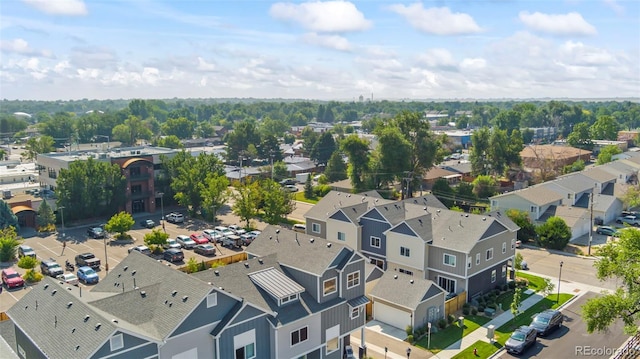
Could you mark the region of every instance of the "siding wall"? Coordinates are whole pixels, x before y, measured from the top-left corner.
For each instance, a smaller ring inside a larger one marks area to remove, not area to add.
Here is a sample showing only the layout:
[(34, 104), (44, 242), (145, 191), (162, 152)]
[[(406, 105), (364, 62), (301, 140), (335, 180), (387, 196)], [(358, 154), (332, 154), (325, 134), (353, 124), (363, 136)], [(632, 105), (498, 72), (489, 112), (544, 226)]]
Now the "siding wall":
[[(375, 220), (371, 220), (363, 217), (360, 220), (362, 227), (361, 247), (363, 252), (368, 252), (365, 254), (372, 254), (381, 258), (386, 258), (386, 237), (383, 233), (391, 227), (388, 223)], [(380, 238), (380, 248), (371, 247), (370, 237), (372, 236)]]
[(236, 300), (219, 291), (214, 290), (211, 292), (217, 292), (217, 305), (207, 309), (207, 302), (206, 297), (178, 327), (169, 337), (175, 336), (212, 323), (222, 320), (227, 314), (232, 307), (236, 304)]
[[(320, 221), (315, 219), (307, 218), (306, 219), (306, 234), (307, 234), (311, 236), (327, 239), (327, 225), (325, 221)], [(315, 223), (320, 225), (320, 232), (318, 233), (312, 231), (314, 222)]]
[[(351, 310), (347, 303), (343, 303), (343, 304), (333, 307), (321, 313), (322, 329), (322, 343), (326, 343), (326, 329), (333, 327), (336, 325), (340, 325), (340, 337), (342, 338), (352, 332), (361, 328), (365, 323), (366, 315), (364, 312), (364, 307), (361, 307), (359, 316), (355, 319), (351, 319), (350, 314)], [(325, 356), (326, 348), (322, 348), (321, 351), (325, 358), (342, 358), (343, 348), (344, 343), (341, 343), (341, 349), (333, 353), (329, 356)]]
[(147, 340), (124, 333), (116, 332), (114, 335), (122, 334), (123, 336), (124, 348), (112, 352), (110, 346), (110, 342), (108, 339), (106, 342), (100, 349), (98, 349), (93, 357), (98, 358), (107, 356), (115, 354), (122, 355), (124, 352), (124, 358), (128, 355), (131, 357), (132, 354), (127, 352), (132, 348), (140, 346), (144, 344), (151, 344), (151, 346), (147, 345), (143, 351), (147, 354), (146, 356), (158, 353), (158, 349), (156, 343), (151, 343)]
[[(324, 272), (318, 282), (320, 291), (320, 297), (318, 303), (323, 303), (339, 297), (340, 293), (339, 287), (340, 283), (339, 274), (337, 270), (333, 269), (330, 269)], [(336, 285), (338, 290), (333, 293), (326, 296), (323, 293), (323, 285), (324, 281), (330, 279), (335, 277), (337, 281)]]
[(444, 317), (445, 312), (444, 307), (445, 293), (441, 293), (436, 295), (422, 303), (419, 304), (415, 310), (414, 319), (413, 318), (414, 325), (414, 329), (425, 326), (428, 320), (428, 309), (432, 307), (436, 307), (439, 311), (438, 317), (436, 320)]
[[(502, 285), (506, 283), (509, 275), (507, 268), (506, 276), (502, 278), (501, 269), (502, 271), (502, 266), (507, 264), (506, 259), (503, 263), (498, 263), (482, 272), (477, 274), (473, 276), (469, 279), (469, 285), (467, 298), (468, 302), (472, 300), (474, 296), (485, 293), (490, 290), (494, 289), (498, 285)], [(496, 281), (491, 283), (491, 274), (492, 270), (496, 270)]]
[[(316, 314), (289, 324), (283, 326), (276, 329), (276, 344), (278, 352), (276, 354), (275, 358), (293, 358), (298, 357), (311, 350), (318, 347), (322, 342), (322, 331), (320, 315)], [(305, 341), (292, 346), (291, 343), (291, 332), (292, 332), (306, 326), (308, 329), (308, 339)]]
[[(350, 222), (345, 222), (337, 220), (328, 219), (326, 225), (327, 238), (326, 239), (346, 245), (355, 250), (360, 250), (359, 227)], [(338, 232), (345, 233), (346, 238), (345, 241), (338, 240)]]
[(15, 326), (16, 344), (26, 353), (26, 357), (21, 356), (17, 347), (13, 348), (16, 353), (20, 358), (25, 359), (40, 358), (45, 359), (46, 357), (31, 341), (17, 326)]
[[(414, 273), (418, 271), (424, 271), (426, 266), (428, 251), (427, 246), (422, 239), (414, 236), (411, 236), (394, 232), (387, 232), (387, 242), (386, 240), (388, 268), (396, 267), (400, 267), (414, 271)], [(401, 255), (401, 247), (408, 248), (409, 250), (409, 257)]]
[(305, 272), (298, 271), (298, 270), (286, 267), (288, 268), (285, 268), (286, 274), (290, 276), (299, 284), (305, 288), (306, 292), (312, 296), (318, 302), (317, 292), (318, 294), (318, 287), (323, 284), (318, 282), (318, 277)]
[[(428, 254), (428, 265), (430, 270), (436, 270), (461, 276), (465, 276), (466, 256), (464, 253), (457, 252), (452, 250), (434, 246), (430, 246)], [(444, 264), (444, 253), (456, 256), (455, 267)]]
[(220, 353), (220, 359), (235, 358), (234, 336), (244, 333), (253, 329), (255, 329), (255, 342), (256, 359), (265, 359), (274, 358), (273, 349), (271, 345), (271, 327), (267, 320), (263, 317), (257, 319), (233, 326), (229, 327), (223, 331), (219, 339)]
[(175, 355), (197, 347), (198, 358), (199, 357), (215, 358), (215, 351), (214, 340), (210, 333), (219, 322), (215, 322), (201, 327), (193, 331), (169, 338), (165, 344), (160, 349), (160, 356), (163, 358), (170, 358)]
[[(341, 283), (342, 293), (341, 297), (347, 300), (355, 298), (359, 296), (364, 295), (365, 277), (364, 268), (364, 260), (360, 259), (350, 263), (346, 266), (342, 272), (342, 279)], [(352, 288), (347, 290), (348, 279), (348, 275), (356, 271), (359, 272), (359, 278), (360, 284)]]
[[(471, 251), (470, 255), (472, 258), (472, 265), (468, 272), (468, 276), (471, 276), (506, 260), (515, 256), (515, 248), (512, 249), (511, 242), (516, 239), (516, 233), (507, 231), (490, 238), (479, 241)], [(491, 248), (493, 248), (493, 258), (487, 262), (486, 258), (486, 251)], [(476, 254), (480, 254), (480, 264), (476, 266)], [(506, 253), (502, 254), (502, 244), (506, 242)]]

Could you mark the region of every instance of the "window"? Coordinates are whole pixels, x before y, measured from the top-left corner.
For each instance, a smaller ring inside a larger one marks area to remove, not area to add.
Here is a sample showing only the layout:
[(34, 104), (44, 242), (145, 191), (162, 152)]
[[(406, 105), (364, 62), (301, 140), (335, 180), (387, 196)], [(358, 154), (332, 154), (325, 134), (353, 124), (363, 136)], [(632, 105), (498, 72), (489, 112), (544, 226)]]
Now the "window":
[(492, 270), (491, 275), (491, 281), (492, 283), (496, 281), (496, 270), (494, 270), (496, 269)]
[(374, 258), (370, 258), (370, 263), (373, 264), (382, 269), (384, 269), (384, 261), (380, 259)]
[(341, 241), (345, 241), (346, 239), (346, 234), (343, 232), (337, 232), (337, 239)]
[(516, 239), (512, 239), (511, 242), (511, 247), (513, 251), (515, 249)]
[(306, 341), (308, 338), (308, 327), (304, 327), (292, 332), (291, 333), (291, 346), (293, 346), (299, 343)]
[(469, 257), (467, 259), (467, 268), (471, 268), (472, 266), (472, 259), (473, 258)]
[(118, 350), (124, 347), (123, 336), (121, 333), (110, 338), (110, 350), (113, 351)]
[(298, 298), (298, 294), (295, 294), (288, 297), (280, 299), (280, 304), (284, 304), (297, 299)]
[(444, 254), (443, 264), (454, 267), (456, 266), (456, 257), (453, 255), (448, 254)]
[(494, 208), (495, 208), (499, 205), (498, 204), (496, 200), (492, 200), (491, 202), (491, 206)]
[(530, 212), (536, 212), (537, 208), (536, 206), (531, 206), (530, 208)]
[(323, 283), (323, 295), (328, 295), (333, 293), (337, 291), (337, 287), (336, 284), (337, 280), (334, 276), (334, 278), (326, 280)]
[(502, 267), (502, 276), (503, 278), (506, 277), (506, 271), (507, 267), (508, 266), (504, 265)]
[(320, 224), (316, 223), (312, 223), (312, 232), (316, 233), (320, 233), (321, 231), (321, 229)]
[(412, 271), (400, 268), (397, 270), (401, 273), (406, 274), (412, 276), (413, 276), (413, 272)]
[(380, 238), (378, 237), (371, 236), (370, 239), (370, 243), (371, 247), (378, 248), (380, 248)]
[(486, 251), (486, 261), (488, 261), (492, 259), (493, 257), (493, 248), (491, 248)]
[(329, 354), (338, 350), (339, 346), (340, 324), (335, 326), (327, 329), (325, 333), (326, 343), (326, 354)]
[(405, 247), (400, 247), (400, 252), (401, 256), (410, 257), (410, 249)]
[(361, 272), (358, 271), (348, 274), (347, 279), (347, 289), (357, 286), (360, 284), (360, 273)]
[(217, 305), (217, 294), (215, 291), (214, 293), (210, 293), (207, 297), (207, 308), (209, 308)]
[(233, 338), (233, 342), (235, 353), (235, 359), (251, 359), (256, 357), (255, 338), (255, 329), (253, 329), (234, 336)]
[(506, 252), (506, 242), (503, 242), (502, 247), (502, 254), (505, 254)]
[(451, 293), (455, 293), (455, 286), (456, 282), (455, 281), (445, 277), (440, 277), (439, 276), (438, 281), (439, 286), (446, 290), (447, 292)]
[(21, 356), (23, 358), (27, 358), (26, 353), (22, 347), (18, 344), (17, 346), (18, 352)]
[(570, 193), (567, 194), (567, 199), (571, 199), (572, 198), (572, 194)]
[(235, 350), (235, 359), (249, 359), (254, 358), (256, 357), (255, 352), (255, 345), (254, 343), (250, 343), (243, 347), (239, 348)]
[(477, 253), (476, 256), (476, 265), (479, 265), (480, 263), (480, 259), (481, 261), (480, 256), (481, 256), (480, 253)]
[(350, 316), (352, 320), (357, 318), (359, 317), (360, 309), (361, 308), (355, 307), (357, 308), (352, 308), (351, 312), (351, 316)]

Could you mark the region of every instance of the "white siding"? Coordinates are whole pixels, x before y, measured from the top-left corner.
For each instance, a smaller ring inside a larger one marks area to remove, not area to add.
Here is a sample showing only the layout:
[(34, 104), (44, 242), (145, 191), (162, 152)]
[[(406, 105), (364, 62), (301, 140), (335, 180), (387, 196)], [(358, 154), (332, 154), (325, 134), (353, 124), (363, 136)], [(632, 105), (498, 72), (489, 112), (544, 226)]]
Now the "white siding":
[[(388, 263), (388, 268), (392, 268), (392, 264), (396, 267), (419, 271), (424, 271), (426, 264), (426, 257), (427, 245), (419, 238), (393, 232), (386, 232), (387, 241), (386, 242), (386, 255)], [(409, 257), (401, 255), (401, 247), (409, 249)]]
[[(358, 227), (351, 223), (331, 219), (327, 219), (326, 224), (326, 231), (327, 235), (326, 239), (332, 241), (347, 245), (351, 248), (360, 251), (359, 231), (359, 227)], [(344, 241), (338, 240), (338, 232), (344, 233), (346, 237)]]

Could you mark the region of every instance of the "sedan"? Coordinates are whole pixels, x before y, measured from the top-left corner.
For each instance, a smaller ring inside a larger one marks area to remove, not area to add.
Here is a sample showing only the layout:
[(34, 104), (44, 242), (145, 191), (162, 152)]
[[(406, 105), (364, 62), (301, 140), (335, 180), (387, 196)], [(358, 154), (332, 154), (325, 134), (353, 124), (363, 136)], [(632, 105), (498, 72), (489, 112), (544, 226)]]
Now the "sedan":
[(168, 241), (163, 245), (163, 248), (168, 249), (172, 248), (176, 249), (180, 249), (183, 247), (174, 239), (170, 239), (172, 238), (166, 240)]
[(85, 283), (86, 284), (96, 284), (99, 282), (99, 278), (97, 273), (92, 268), (87, 266), (83, 266), (83, 267), (78, 268), (77, 275), (78, 280)]
[(598, 226), (596, 230), (597, 235), (598, 234), (602, 234), (604, 235), (617, 237), (619, 234), (617, 229), (613, 227), (609, 226)]
[(182, 248), (187, 249), (193, 249), (193, 248), (196, 244), (189, 236), (183, 235), (178, 235), (176, 238), (176, 242), (180, 244)]
[(214, 229), (206, 229), (203, 231), (203, 235), (211, 242), (220, 242), (224, 236), (223, 235), (222, 233)]
[(195, 242), (197, 245), (210, 243), (209, 242), (209, 241), (203, 234), (197, 233), (192, 233), (190, 236), (191, 240)]
[(213, 245), (209, 244), (202, 244), (194, 247), (194, 252), (203, 255), (208, 256), (215, 255), (215, 248)]
[(153, 220), (149, 219), (148, 219), (140, 222), (141, 226), (145, 227), (146, 228), (150, 228), (150, 229), (155, 227), (156, 225), (156, 224)]
[(294, 185), (285, 185), (283, 188), (286, 190), (284, 191), (293, 192), (297, 192), (298, 190), (298, 188)]
[(71, 273), (66, 273), (61, 275), (60, 275), (56, 278), (59, 280), (67, 284), (69, 284), (77, 286), (79, 283), (78, 277), (75, 274)]

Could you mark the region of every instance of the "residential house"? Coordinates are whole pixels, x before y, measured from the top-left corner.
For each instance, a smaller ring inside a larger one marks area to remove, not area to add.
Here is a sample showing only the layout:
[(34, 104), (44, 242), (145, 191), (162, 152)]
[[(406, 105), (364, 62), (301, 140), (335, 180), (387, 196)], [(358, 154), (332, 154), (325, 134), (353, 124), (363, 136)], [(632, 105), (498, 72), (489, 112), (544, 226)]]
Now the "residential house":
[(629, 163), (624, 160), (619, 160), (607, 163), (598, 167), (616, 176), (616, 183), (621, 184), (638, 184), (638, 175), (639, 171), (636, 165)]
[(472, 174), (472, 167), (470, 162), (466, 161), (459, 161), (455, 164), (443, 165), (439, 167), (443, 169), (455, 173), (462, 175), (462, 180), (466, 182), (471, 182), (474, 178)]
[(536, 170), (558, 170), (567, 165), (572, 164), (578, 160), (583, 160), (585, 163), (590, 161), (591, 151), (584, 150), (567, 146), (545, 145), (531, 145), (525, 147), (520, 153), (524, 167)]
[(491, 197), (491, 209), (495, 211), (501, 211), (505, 212), (510, 209), (515, 209), (527, 212), (530, 218), (534, 221), (538, 220), (549, 208), (562, 205), (563, 195), (544, 186), (533, 186), (523, 189), (498, 195)]
[(451, 171), (438, 167), (434, 167), (427, 171), (424, 175), (422, 179), (422, 185), (425, 190), (431, 190), (433, 186), (438, 179), (442, 179), (446, 180), (449, 185), (453, 185), (458, 183), (462, 176), (462, 174)]
[(562, 195), (563, 197), (562, 204), (569, 206), (575, 206), (579, 201), (583, 201), (593, 193), (599, 193), (598, 190), (601, 186), (591, 178), (580, 173), (573, 173), (571, 174), (559, 177), (557, 179), (540, 184), (539, 186), (548, 188)]
[(593, 181), (596, 187), (596, 193), (611, 195), (613, 194), (613, 188), (616, 182), (617, 176), (603, 169), (602, 166), (596, 166), (584, 170), (579, 173), (587, 177)]
[(432, 281), (404, 274), (387, 271), (382, 276), (370, 294), (373, 301), (373, 309), (374, 319), (404, 330), (408, 325), (415, 329), (425, 326), (428, 322), (435, 325), (438, 320), (444, 317), (444, 307), (446, 292)]

